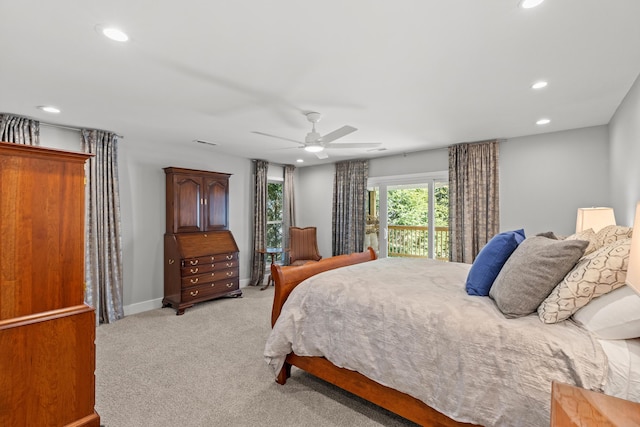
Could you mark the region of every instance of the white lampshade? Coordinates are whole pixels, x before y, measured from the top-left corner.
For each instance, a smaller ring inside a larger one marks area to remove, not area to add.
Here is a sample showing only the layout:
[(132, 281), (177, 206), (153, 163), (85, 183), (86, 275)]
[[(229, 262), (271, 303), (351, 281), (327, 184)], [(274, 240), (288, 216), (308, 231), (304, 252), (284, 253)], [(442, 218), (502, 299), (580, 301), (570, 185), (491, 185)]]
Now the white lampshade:
[(615, 225), (616, 222), (613, 208), (605, 207), (594, 207), (590, 208), (579, 208), (577, 212), (576, 233), (592, 228), (594, 232), (598, 232), (601, 229), (609, 225)]
[(633, 227), (633, 232), (626, 279), (626, 283), (640, 295), (640, 202), (638, 202), (636, 208), (635, 217)]

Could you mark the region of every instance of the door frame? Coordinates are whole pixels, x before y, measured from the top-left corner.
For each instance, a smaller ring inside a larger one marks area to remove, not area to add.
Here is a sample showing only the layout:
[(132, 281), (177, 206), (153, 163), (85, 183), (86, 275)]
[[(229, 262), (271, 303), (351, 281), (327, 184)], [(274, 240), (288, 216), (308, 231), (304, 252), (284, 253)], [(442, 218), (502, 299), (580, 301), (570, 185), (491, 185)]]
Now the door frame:
[(367, 189), (374, 187), (378, 187), (379, 191), (379, 207), (378, 216), (379, 224), (378, 247), (379, 249), (378, 258), (386, 258), (388, 255), (388, 219), (387, 190), (389, 186), (419, 184), (428, 186), (429, 200), (429, 218), (428, 231), (429, 239), (428, 254), (429, 258), (433, 258), (435, 229), (435, 195), (434, 186), (436, 181), (448, 181), (449, 176), (448, 171), (443, 171), (389, 176), (369, 177), (367, 181)]

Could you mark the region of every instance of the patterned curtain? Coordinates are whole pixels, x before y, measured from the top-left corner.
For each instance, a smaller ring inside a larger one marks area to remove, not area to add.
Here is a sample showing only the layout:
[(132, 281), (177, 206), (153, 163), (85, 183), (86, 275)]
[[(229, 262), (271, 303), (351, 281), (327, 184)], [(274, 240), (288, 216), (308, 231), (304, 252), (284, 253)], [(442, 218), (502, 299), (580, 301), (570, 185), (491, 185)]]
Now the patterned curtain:
[(472, 263), (480, 250), (493, 236), (499, 232), (499, 190), (498, 141), (459, 144), (449, 147), (449, 185), (450, 199), (449, 212), (450, 234), (450, 260), (456, 262)]
[(261, 284), (264, 278), (265, 262), (264, 255), (258, 252), (266, 247), (267, 206), (267, 182), (268, 162), (261, 160), (255, 160), (254, 214), (253, 239), (252, 268), (250, 284), (256, 286)]
[(362, 251), (365, 233), (366, 219), (366, 213), (368, 166), (368, 160), (336, 162), (335, 170), (333, 204), (332, 233), (332, 255), (339, 255)]
[(88, 162), (86, 225), (85, 260), (85, 302), (96, 309), (97, 323), (111, 323), (124, 317), (123, 302), (121, 223), (117, 152), (117, 136), (110, 132), (82, 129), (83, 151), (94, 155)]
[(26, 145), (32, 145), (36, 146), (40, 145), (39, 139), (40, 127), (39, 121), (23, 117), (2, 113), (4, 114), (0, 114), (0, 141), (9, 142)]
[[(283, 240), (282, 244), (284, 248), (289, 248), (289, 227), (296, 225), (295, 219), (294, 196), (294, 183), (293, 178), (296, 167), (292, 165), (284, 165), (284, 172), (283, 197), (283, 222), (282, 226)], [(289, 265), (289, 257), (287, 252), (284, 252), (283, 256), (285, 265)]]

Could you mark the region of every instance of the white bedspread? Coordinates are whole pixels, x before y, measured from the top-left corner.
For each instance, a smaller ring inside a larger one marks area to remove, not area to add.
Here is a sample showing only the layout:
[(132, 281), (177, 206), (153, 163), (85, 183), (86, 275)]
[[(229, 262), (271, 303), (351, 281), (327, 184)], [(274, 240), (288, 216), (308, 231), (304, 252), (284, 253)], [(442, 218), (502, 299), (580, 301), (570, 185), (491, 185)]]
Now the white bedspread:
[(292, 351), (301, 356), (324, 356), (335, 365), (357, 371), (378, 382), (418, 398), (430, 406), (456, 420), (490, 426), (549, 426), (551, 380), (556, 380), (594, 390), (602, 390), (607, 374), (607, 359), (597, 340), (571, 321), (546, 326), (534, 315), (517, 319), (506, 319), (488, 297), (468, 296), (463, 287), (470, 265), (412, 258), (387, 258), (325, 272), (306, 280), (291, 293), (266, 343), (265, 358), (276, 374), (280, 371), (286, 355)]

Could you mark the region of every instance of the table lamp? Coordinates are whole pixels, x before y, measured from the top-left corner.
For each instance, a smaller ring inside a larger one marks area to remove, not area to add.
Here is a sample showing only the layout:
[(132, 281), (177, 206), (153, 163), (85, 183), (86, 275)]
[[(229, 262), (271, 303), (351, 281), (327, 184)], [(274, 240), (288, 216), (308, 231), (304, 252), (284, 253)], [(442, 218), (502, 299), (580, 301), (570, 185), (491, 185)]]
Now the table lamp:
[(593, 207), (589, 208), (579, 208), (577, 212), (576, 233), (592, 228), (596, 233), (601, 229), (609, 225), (615, 225), (616, 222), (613, 208), (605, 207)]
[(633, 232), (626, 279), (626, 284), (640, 294), (640, 202), (638, 202), (636, 207), (635, 216), (633, 227)]

